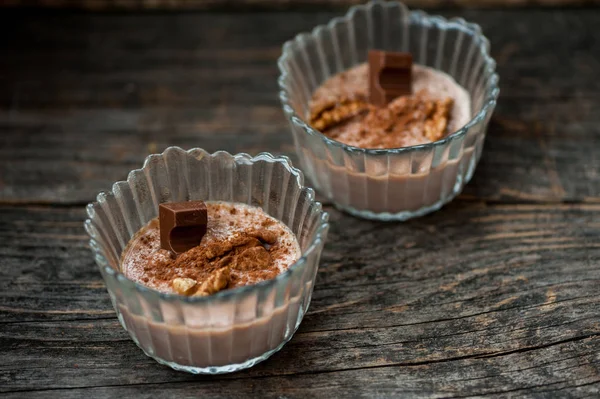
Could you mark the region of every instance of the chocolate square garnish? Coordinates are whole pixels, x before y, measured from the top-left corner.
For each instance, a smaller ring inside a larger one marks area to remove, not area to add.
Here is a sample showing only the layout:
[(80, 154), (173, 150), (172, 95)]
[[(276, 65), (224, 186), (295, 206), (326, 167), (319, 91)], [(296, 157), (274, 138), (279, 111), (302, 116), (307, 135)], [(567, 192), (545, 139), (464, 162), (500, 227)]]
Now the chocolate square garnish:
[(207, 209), (204, 201), (186, 201), (188, 202), (164, 203), (159, 205), (159, 214), (160, 236), (161, 248), (180, 254), (200, 244), (202, 237), (206, 234), (207, 228)]
[(400, 96), (412, 94), (412, 56), (410, 53), (398, 52), (388, 52), (377, 50), (370, 50), (368, 55), (369, 69), (369, 101), (374, 105), (381, 107), (385, 106), (394, 99)]

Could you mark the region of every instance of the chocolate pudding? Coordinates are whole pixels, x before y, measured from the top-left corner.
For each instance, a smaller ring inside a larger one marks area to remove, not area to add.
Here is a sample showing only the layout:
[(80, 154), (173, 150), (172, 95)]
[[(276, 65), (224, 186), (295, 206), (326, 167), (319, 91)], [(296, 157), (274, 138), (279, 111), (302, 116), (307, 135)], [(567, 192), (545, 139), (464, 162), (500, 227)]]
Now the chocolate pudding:
[(380, 149), (405, 147), (428, 143), (438, 140), (451, 133), (456, 131), (469, 122), (471, 113), (470, 97), (464, 88), (459, 85), (447, 74), (425, 66), (412, 65), (412, 95), (398, 97), (385, 106), (379, 107), (370, 104), (368, 100), (369, 66), (365, 63), (338, 74), (329, 79), (314, 92), (310, 106), (310, 119), (313, 126), (330, 138), (355, 147)]
[[(471, 120), (471, 102), (469, 94), (447, 74), (425, 66), (412, 64), (412, 94), (395, 98), (385, 106), (379, 107), (369, 104), (369, 65), (362, 64), (331, 77), (314, 91), (310, 105), (310, 124), (329, 138), (351, 146), (370, 149), (395, 149), (435, 142), (458, 130)], [(442, 153), (434, 155), (434, 151), (420, 151), (415, 149), (410, 152), (394, 154), (383, 152), (379, 155), (343, 157), (343, 166), (338, 159), (335, 163), (325, 157), (315, 158), (310, 151), (303, 151), (310, 160), (308, 167), (318, 186), (327, 189), (326, 195), (334, 199), (335, 204), (353, 213), (368, 213), (374, 216), (379, 213), (404, 214), (400, 219), (405, 219), (438, 208), (451, 197), (453, 192), (459, 189), (464, 175), (473, 159), (474, 146), (460, 154), (461, 148), (446, 150)]]
[[(220, 290), (240, 287), (271, 279), (286, 269), (300, 257), (300, 249), (297, 241), (292, 232), (280, 222), (266, 214), (259, 208), (241, 204), (217, 202), (206, 204), (208, 215), (207, 231), (199, 245), (177, 256), (170, 251), (161, 248), (159, 222), (158, 218), (153, 219), (134, 236), (123, 252), (121, 263), (122, 272), (127, 278), (159, 291), (184, 295), (210, 295)], [(201, 289), (206, 281), (219, 280), (218, 288)], [(195, 282), (195, 288), (181, 289), (184, 281), (188, 283)]]
[[(301, 257), (301, 251), (296, 237), (284, 224), (264, 213), (262, 209), (239, 203), (206, 202), (208, 217), (206, 232), (199, 245), (178, 255), (161, 248), (159, 221), (154, 219), (136, 233), (122, 253), (121, 270), (127, 278), (161, 292), (195, 297), (212, 295), (219, 291), (241, 287), (272, 279), (287, 269)], [(296, 319), (288, 320), (288, 314), (297, 314), (300, 300), (292, 298), (276, 309), (258, 309), (256, 295), (249, 295), (242, 307), (243, 312), (232, 312), (236, 304), (221, 299), (202, 307), (188, 307), (181, 311), (164, 306), (163, 317), (175, 321), (183, 319), (183, 323), (152, 322), (145, 317), (129, 313), (126, 307), (121, 306), (120, 310), (127, 328), (133, 332), (142, 347), (154, 347), (156, 356), (168, 362), (197, 367), (231, 365), (249, 360), (277, 347), (282, 341), (286, 329), (294, 328)], [(235, 313), (236, 325), (230, 318)]]

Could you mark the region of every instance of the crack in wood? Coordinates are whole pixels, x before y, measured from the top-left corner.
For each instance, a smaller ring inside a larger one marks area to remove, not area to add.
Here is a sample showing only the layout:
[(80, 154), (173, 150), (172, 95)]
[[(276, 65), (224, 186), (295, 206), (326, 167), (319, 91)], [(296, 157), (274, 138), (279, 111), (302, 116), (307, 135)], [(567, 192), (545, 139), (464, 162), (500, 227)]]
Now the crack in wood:
[[(170, 371), (142, 355), (119, 326), (82, 233), (86, 204), (142, 163), (145, 156), (175, 144), (189, 149), (200, 144), (209, 151), (294, 153), (294, 149), (277, 96), (277, 59), (283, 41), (336, 15), (328, 11), (205, 15), (198, 13), (105, 15), (1, 13), (0, 24), (9, 34), (0, 71), (5, 86), (0, 91), (0, 237), (4, 244), (0, 250), (0, 325), (3, 354), (2, 387), (18, 397), (33, 389), (51, 396), (125, 396), (137, 386), (167, 395), (205, 393), (297, 397), (332, 395), (405, 395), (538, 394), (548, 388), (551, 396), (597, 394), (598, 364), (590, 361), (600, 348), (597, 299), (600, 197), (600, 166), (594, 146), (600, 134), (598, 109), (600, 88), (596, 75), (599, 14), (590, 10), (464, 10), (463, 17), (481, 25), (494, 43), (502, 94), (490, 123), (483, 154), (472, 180), (457, 199), (434, 214), (402, 224), (386, 224), (355, 219), (333, 209), (331, 201), (319, 197), (331, 215), (330, 238), (324, 252), (311, 308), (295, 338), (274, 358), (244, 373), (204, 379)], [(554, 60), (564, 60), (557, 69)]]
[[(546, 344), (508, 351), (494, 352), (482, 355), (471, 355), (461, 356), (418, 362), (404, 362), (385, 365), (358, 367), (352, 367), (339, 369), (325, 370), (315, 370), (291, 373), (278, 375), (276, 374), (265, 376), (258, 375), (250, 377), (246, 376), (242, 377), (226, 376), (228, 377), (212, 376), (213, 379), (218, 380), (224, 378), (228, 380), (246, 380), (250, 378), (257, 380), (263, 380), (283, 376), (294, 376), (324, 374), (331, 374), (350, 371), (376, 369), (404, 367), (415, 367), (473, 359), (485, 359), (508, 356), (509, 355), (534, 351), (574, 342), (595, 338), (600, 336), (600, 334), (588, 334), (590, 335), (579, 336)], [(139, 383), (76, 387), (53, 388), (4, 391), (4, 393), (10, 393), (17, 392), (21, 393), (28, 392), (36, 392), (79, 389), (89, 389), (119, 387), (128, 386), (151, 386), (159, 384), (164, 384), (167, 382), (153, 382), (151, 383)], [(172, 381), (167, 384), (177, 384), (188, 383), (191, 381)], [(514, 391), (526, 390), (531, 388), (519, 388)], [(554, 383), (539, 386), (542, 387), (555, 384)]]

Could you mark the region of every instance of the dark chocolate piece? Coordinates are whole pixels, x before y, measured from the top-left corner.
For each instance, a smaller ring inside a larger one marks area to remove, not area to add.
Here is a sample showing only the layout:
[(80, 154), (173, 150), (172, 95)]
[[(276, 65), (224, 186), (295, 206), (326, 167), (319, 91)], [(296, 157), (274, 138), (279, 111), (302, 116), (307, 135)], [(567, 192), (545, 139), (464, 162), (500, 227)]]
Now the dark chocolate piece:
[(204, 201), (187, 201), (189, 202), (166, 203), (159, 205), (159, 219), (161, 248), (180, 254), (200, 244), (202, 237), (206, 234), (207, 228), (207, 209)]
[(368, 55), (369, 67), (369, 101), (374, 105), (382, 107), (386, 105), (394, 99), (400, 96), (412, 94), (412, 84), (411, 80), (412, 76), (412, 55), (409, 53), (402, 53), (388, 52), (376, 50), (370, 50)]

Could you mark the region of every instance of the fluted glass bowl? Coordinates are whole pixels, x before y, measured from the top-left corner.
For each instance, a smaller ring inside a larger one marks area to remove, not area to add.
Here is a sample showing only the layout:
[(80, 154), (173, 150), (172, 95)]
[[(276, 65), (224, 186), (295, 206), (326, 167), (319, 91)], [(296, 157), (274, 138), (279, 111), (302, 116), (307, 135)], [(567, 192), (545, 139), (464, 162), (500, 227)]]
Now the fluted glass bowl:
[[(471, 178), (481, 155), (488, 123), (494, 109), (499, 92), (494, 60), (489, 56), (489, 42), (482, 34), (479, 26), (459, 18), (448, 20), (438, 16), (430, 16), (420, 11), (410, 12), (401, 2), (375, 2), (353, 7), (343, 18), (335, 18), (327, 25), (318, 26), (310, 33), (300, 34), (283, 45), (283, 52), (278, 61), (280, 97), (284, 112), (290, 123), (295, 145), (303, 170), (315, 187), (339, 208), (360, 217), (383, 220), (404, 220), (437, 210), (456, 196)], [(329, 77), (366, 61), (369, 49), (410, 52), (415, 63), (432, 67), (453, 77), (471, 96), (472, 118), (463, 128), (439, 141), (422, 145), (392, 149), (367, 149), (350, 146), (326, 137), (306, 122), (309, 117), (309, 103), (313, 92)]]
[[(264, 152), (255, 157), (244, 154), (231, 155), (225, 152), (208, 153), (201, 149), (184, 150), (171, 146), (162, 154), (149, 156), (141, 169), (133, 170), (125, 181), (114, 183), (111, 192), (98, 194), (97, 201), (87, 205), (86, 230), (91, 237), (90, 245), (105, 282), (119, 320), (135, 342), (148, 356), (175, 369), (195, 373), (213, 374), (231, 372), (253, 366), (279, 350), (294, 334), (309, 306), (319, 261), (328, 229), (328, 216), (314, 197), (313, 189), (303, 187), (303, 174), (285, 157), (275, 157)], [(131, 237), (148, 222), (157, 216), (159, 203), (189, 200), (226, 201), (257, 206), (289, 227), (298, 239), (303, 256), (289, 268), (274, 279), (253, 285), (222, 291), (207, 297), (189, 297), (159, 292), (127, 279), (120, 271), (120, 256)]]

